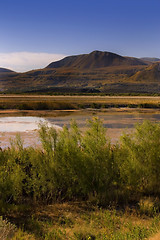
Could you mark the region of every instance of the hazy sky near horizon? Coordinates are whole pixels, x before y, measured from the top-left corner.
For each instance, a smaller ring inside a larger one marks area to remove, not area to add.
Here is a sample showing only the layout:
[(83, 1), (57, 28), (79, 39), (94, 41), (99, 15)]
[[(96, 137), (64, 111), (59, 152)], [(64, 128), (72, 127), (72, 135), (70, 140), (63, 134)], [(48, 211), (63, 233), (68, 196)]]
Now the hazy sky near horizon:
[(2, 0), (0, 4), (0, 67), (10, 68), (17, 71), (25, 71), (34, 68), (39, 68), (44, 67), (53, 61), (68, 55), (74, 55), (84, 53), (88, 53), (94, 50), (109, 51), (125, 56), (146, 57), (160, 57), (160, 16), (159, 12), (160, 6), (160, 0), (78, 0), (6, 0)]

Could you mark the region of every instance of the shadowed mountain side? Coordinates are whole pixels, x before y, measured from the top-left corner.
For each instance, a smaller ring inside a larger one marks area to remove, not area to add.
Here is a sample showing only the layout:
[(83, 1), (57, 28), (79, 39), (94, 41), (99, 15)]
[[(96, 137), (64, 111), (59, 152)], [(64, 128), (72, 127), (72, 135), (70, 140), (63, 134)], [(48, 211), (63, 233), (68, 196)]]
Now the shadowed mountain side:
[(5, 85), (9, 85), (8, 84), (9, 79), (11, 79), (16, 76), (17, 76), (17, 73), (9, 69), (4, 68), (0, 68), (0, 91), (5, 91), (6, 89)]
[(9, 69), (4, 68), (0, 68), (0, 78), (2, 81), (5, 77), (10, 76), (15, 76), (16, 74), (17, 73)]
[(11, 70), (6, 68), (0, 68), (0, 73), (8, 73), (15, 72)]

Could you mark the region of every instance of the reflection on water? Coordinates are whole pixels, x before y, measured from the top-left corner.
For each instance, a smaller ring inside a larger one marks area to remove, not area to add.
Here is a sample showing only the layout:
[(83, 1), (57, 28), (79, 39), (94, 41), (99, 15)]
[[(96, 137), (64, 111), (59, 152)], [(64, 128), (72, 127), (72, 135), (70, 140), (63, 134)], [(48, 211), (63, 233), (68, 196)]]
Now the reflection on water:
[[(94, 116), (98, 116), (103, 122), (104, 127), (111, 129), (117, 129), (134, 128), (135, 124), (143, 122), (145, 120), (149, 120), (154, 122), (158, 122), (160, 119), (160, 114), (152, 114), (140, 113), (130, 114), (126, 113), (110, 114), (106, 113), (102, 114), (98, 113)], [(69, 127), (71, 119), (76, 120), (77, 123), (80, 128), (84, 128), (86, 126), (87, 122), (88, 119), (92, 119), (93, 115), (89, 114), (91, 115), (77, 115), (61, 117), (47, 118), (48, 121), (55, 124), (61, 126), (62, 128), (64, 124), (65, 125)]]

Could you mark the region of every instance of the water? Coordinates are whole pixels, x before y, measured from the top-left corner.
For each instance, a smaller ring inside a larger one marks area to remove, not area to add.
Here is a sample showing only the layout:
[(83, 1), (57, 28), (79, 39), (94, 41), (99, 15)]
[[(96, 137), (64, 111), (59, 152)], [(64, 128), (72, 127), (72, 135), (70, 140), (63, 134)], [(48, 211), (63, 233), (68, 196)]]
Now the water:
[(117, 128), (119, 129), (134, 128), (135, 124), (137, 123), (141, 123), (145, 120), (149, 120), (153, 122), (159, 122), (160, 120), (160, 113), (156, 114), (150, 113), (131, 113), (133, 114), (127, 113), (104, 113), (100, 112), (93, 115), (94, 114), (78, 115), (74, 115), (62, 117), (51, 117), (46, 119), (51, 123), (53, 123), (62, 127), (65, 125), (69, 127), (71, 120), (75, 120), (80, 128), (84, 128), (87, 124), (87, 120), (91, 119), (95, 116), (99, 117), (103, 122), (104, 127), (111, 129)]
[(0, 117), (0, 147), (3, 148), (9, 147), (10, 145), (11, 140), (15, 139), (16, 134), (19, 133), (23, 142), (24, 147), (33, 146), (35, 147), (41, 145), (39, 138), (38, 132), (39, 124), (45, 123), (49, 126), (51, 126), (55, 128), (56, 129), (61, 129), (61, 127), (47, 121), (47, 119), (38, 117)]
[(61, 126), (62, 128), (64, 124), (69, 127), (71, 119), (76, 120), (76, 121), (78, 125), (82, 130), (86, 129), (87, 121), (88, 119), (92, 119), (94, 115), (98, 117), (103, 121), (103, 126), (107, 128), (107, 135), (111, 140), (112, 143), (116, 143), (121, 135), (122, 135), (124, 131), (129, 133), (133, 130), (136, 123), (141, 123), (145, 120), (149, 120), (153, 122), (159, 122), (160, 120), (160, 113), (142, 113), (136, 112), (132, 113), (120, 112), (106, 112), (108, 113), (97, 112), (95, 115), (91, 114), (81, 115), (76, 115), (61, 117), (52, 118), (48, 118), (48, 121), (55, 124)]
[(39, 124), (42, 123), (46, 123), (50, 126), (52, 126), (56, 128), (59, 128), (59, 126), (57, 126), (54, 124), (50, 124), (46, 119), (38, 117), (1, 117), (0, 120), (0, 132), (24, 132), (36, 130), (39, 128)]
[(137, 113), (133, 114), (115, 113), (110, 114), (106, 113), (98, 113), (100, 114), (93, 115), (89, 114), (83, 115), (74, 115), (59, 117), (50, 117), (46, 118), (36, 117), (0, 117), (0, 132), (24, 132), (36, 130), (39, 128), (39, 124), (42, 123), (46, 123), (50, 126), (52, 126), (56, 128), (60, 128), (64, 126), (65, 125), (69, 127), (71, 120), (75, 120), (80, 128), (84, 128), (87, 124), (87, 120), (91, 119), (95, 116), (97, 116), (103, 121), (104, 127), (109, 128), (117, 128), (122, 129), (129, 128), (133, 128), (136, 123), (139, 122), (139, 123), (145, 120), (149, 120), (155, 122), (159, 122), (160, 120), (160, 113), (158, 114), (151, 114)]
[(48, 117), (44, 118), (38, 117), (0, 117), (0, 147), (4, 148), (9, 146), (10, 139), (15, 137), (15, 136), (18, 131), (21, 135), (24, 142), (24, 147), (40, 144), (37, 130), (39, 127), (39, 123), (46, 123), (50, 126), (57, 128), (55, 129), (60, 129), (65, 125), (69, 127), (71, 119), (76, 120), (77, 123), (81, 130), (85, 130), (87, 123), (87, 119), (91, 119), (95, 116), (98, 116), (102, 120), (104, 125), (107, 129), (107, 134), (111, 139), (114, 144), (119, 138), (122, 132), (126, 131), (130, 132), (134, 127), (136, 123), (140, 123), (145, 120), (149, 120), (155, 122), (160, 122), (160, 112), (154, 112), (154, 109), (152, 113), (143, 113), (135, 112), (131, 113), (125, 112), (105, 112), (107, 113), (99, 112), (92, 112), (74, 113), (70, 115), (58, 117)]

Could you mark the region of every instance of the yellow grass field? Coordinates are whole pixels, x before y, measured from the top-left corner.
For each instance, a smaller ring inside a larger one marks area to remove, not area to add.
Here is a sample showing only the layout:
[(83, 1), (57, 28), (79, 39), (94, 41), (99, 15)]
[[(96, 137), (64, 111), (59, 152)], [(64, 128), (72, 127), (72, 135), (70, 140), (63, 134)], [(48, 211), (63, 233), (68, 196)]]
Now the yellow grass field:
[(22, 109), (45, 110), (49, 109), (53, 110), (60, 109), (60, 110), (69, 109), (74, 109), (91, 107), (94, 108), (117, 107), (121, 107), (125, 106), (132, 107), (132, 105), (137, 105), (136, 107), (138, 106), (147, 104), (153, 106), (159, 107), (160, 101), (160, 96), (59, 96), (39, 95), (0, 95), (0, 109), (19, 109), (24, 110)]

